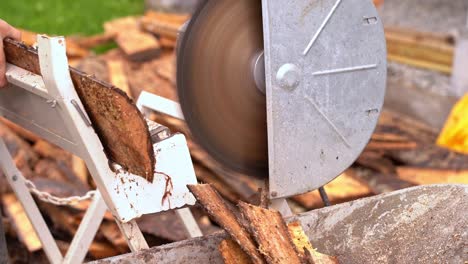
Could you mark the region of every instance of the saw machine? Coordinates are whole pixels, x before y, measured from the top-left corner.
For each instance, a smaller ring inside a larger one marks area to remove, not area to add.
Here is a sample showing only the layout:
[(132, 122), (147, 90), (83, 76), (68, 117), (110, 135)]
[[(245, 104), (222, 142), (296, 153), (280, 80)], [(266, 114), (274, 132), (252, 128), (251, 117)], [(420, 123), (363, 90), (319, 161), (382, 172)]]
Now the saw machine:
[[(136, 105), (116, 88), (68, 66), (63, 38), (38, 37), (38, 51), (10, 40), (4, 41), (9, 87), (0, 91), (0, 114), (84, 159), (98, 189), (66, 256), (62, 256), (29, 192), (27, 182), (16, 167), (4, 144), (0, 141), (1, 166), (30, 219), (52, 263), (73, 263), (82, 261), (107, 208), (112, 212), (132, 251), (138, 251), (148, 247), (135, 221), (140, 215), (173, 209), (194, 204), (194, 198), (185, 186), (197, 182), (185, 139), (182, 135), (167, 136), (167, 129), (156, 124), (152, 130), (139, 111), (154, 110), (185, 120), (197, 142), (216, 160), (232, 170), (269, 181), (269, 194), (273, 206), (285, 215), (291, 213), (284, 198), (317, 189), (333, 179), (350, 166), (366, 145), (376, 125), (383, 103), (386, 79), (386, 51), (383, 27), (371, 0), (290, 0), (212, 0), (203, 1), (191, 20), (181, 30), (178, 44), (177, 85), (180, 104), (143, 92)], [(177, 210), (191, 236), (202, 235), (187, 208)]]
[(183, 115), (194, 137), (217, 161), (233, 170), (269, 180), (269, 196), (273, 199), (283, 198), (317, 189), (335, 178), (354, 162), (367, 144), (375, 127), (383, 105), (386, 83), (386, 49), (383, 26), (371, 0), (342, 0), (324, 1), (294, 0), (290, 1), (270, 0), (257, 1), (247, 0), (215, 0), (203, 2), (188, 23), (181, 30), (178, 47), (177, 74), (177, 88)]

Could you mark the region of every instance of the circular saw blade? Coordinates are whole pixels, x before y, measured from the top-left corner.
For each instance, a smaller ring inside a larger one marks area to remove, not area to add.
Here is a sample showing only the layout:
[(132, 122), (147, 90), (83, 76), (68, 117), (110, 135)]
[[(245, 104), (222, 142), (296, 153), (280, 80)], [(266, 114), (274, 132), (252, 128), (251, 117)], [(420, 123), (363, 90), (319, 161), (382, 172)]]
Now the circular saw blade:
[(206, 1), (195, 13), (184, 34), (179, 49), (177, 71), (177, 84), (179, 98), (186, 122), (197, 142), (215, 159), (230, 168), (254, 176), (268, 176), (268, 158), (266, 112), (266, 99), (264, 94), (256, 87), (253, 74), (253, 61), (263, 50), (262, 14), (261, 1), (257, 0), (217, 0), (215, 1)]

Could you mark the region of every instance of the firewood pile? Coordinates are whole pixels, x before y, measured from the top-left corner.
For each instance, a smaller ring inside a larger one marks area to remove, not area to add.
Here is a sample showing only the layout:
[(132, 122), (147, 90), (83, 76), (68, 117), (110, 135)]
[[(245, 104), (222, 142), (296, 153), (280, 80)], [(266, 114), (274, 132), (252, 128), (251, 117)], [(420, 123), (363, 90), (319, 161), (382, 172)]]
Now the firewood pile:
[[(216, 162), (193, 141), (184, 122), (154, 112), (150, 118), (170, 128), (172, 132), (184, 133), (187, 137), (198, 181), (210, 184), (224, 200), (222, 204), (226, 214), (233, 214), (231, 221), (224, 216), (220, 218), (210, 209), (209, 201), (205, 203), (196, 190), (205, 186), (191, 187), (201, 204), (192, 209), (205, 235), (225, 228), (234, 240), (224, 240), (219, 249), (227, 263), (251, 263), (247, 262), (229, 262), (229, 254), (261, 264), (265, 256), (256, 256), (258, 244), (273, 258), (306, 259), (321, 263), (314, 258), (321, 256), (301, 235), (300, 225), (284, 223), (276, 213), (262, 208), (264, 201), (260, 188), (265, 182), (229, 170)], [(442, 183), (468, 183), (468, 156), (449, 151), (436, 145), (437, 131), (412, 119), (390, 112), (384, 111), (372, 139), (356, 162), (336, 179), (325, 186), (331, 202), (335, 204), (418, 185)], [(72, 65), (118, 87), (135, 100), (143, 90), (177, 101), (175, 86), (175, 50), (178, 29), (187, 21), (189, 15), (172, 15), (150, 11), (143, 16), (122, 18), (104, 23), (104, 34), (88, 37), (67, 37), (67, 53)], [(0, 123), (0, 135), (5, 141), (19, 169), (40, 190), (59, 197), (80, 196), (95, 188), (94, 184), (84, 163), (81, 159), (41, 139), (35, 135), (3, 119)], [(11, 191), (4, 177), (0, 175), (0, 204), (12, 262), (46, 262), (41, 245), (19, 202)], [(89, 205), (89, 201), (63, 206), (54, 205), (36, 197), (41, 211), (63, 251), (67, 249), (85, 211)], [(147, 215), (137, 220), (151, 247), (187, 238), (181, 222), (172, 211), (158, 214)], [(88, 259), (97, 259), (130, 252), (111, 215), (107, 213), (88, 255)], [(290, 250), (289, 255), (275, 255), (277, 251), (261, 237), (270, 234), (260, 226), (253, 226), (260, 214), (265, 214), (283, 228), (278, 232), (290, 238), (283, 247)], [(288, 199), (294, 212), (303, 212), (324, 206), (317, 190)], [(116, 43), (117, 47), (96, 56), (92, 50), (102, 44)], [(23, 31), (23, 39), (28, 44), (35, 44), (35, 33)], [(239, 212), (251, 225), (249, 230), (239, 223)], [(231, 206), (239, 204), (240, 212), (236, 208)], [(248, 254), (236, 254), (236, 250)], [(239, 230), (231, 230), (234, 225)], [(302, 240), (303, 246), (297, 246)]]

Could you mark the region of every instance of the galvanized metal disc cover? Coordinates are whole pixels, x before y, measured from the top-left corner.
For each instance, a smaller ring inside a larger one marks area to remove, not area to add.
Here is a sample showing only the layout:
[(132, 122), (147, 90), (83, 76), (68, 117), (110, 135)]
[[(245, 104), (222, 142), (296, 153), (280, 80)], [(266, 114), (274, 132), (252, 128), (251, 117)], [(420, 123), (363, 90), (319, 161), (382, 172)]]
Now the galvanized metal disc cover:
[(366, 0), (293, 0), (289, 1), (271, 0), (262, 0), (265, 46), (265, 64), (268, 126), (270, 197), (285, 197), (313, 190), (329, 182), (350, 166), (366, 146), (375, 127), (382, 108), (386, 83), (386, 48), (383, 27), (372, 1)]
[(184, 115), (190, 129), (197, 142), (203, 146), (212, 156), (223, 164), (235, 170), (257, 176), (268, 176), (267, 136), (265, 95), (256, 87), (252, 69), (252, 63), (263, 50), (262, 13), (260, 0), (217, 0), (205, 2), (194, 15), (183, 36), (179, 49), (177, 71), (177, 84), (179, 98)]

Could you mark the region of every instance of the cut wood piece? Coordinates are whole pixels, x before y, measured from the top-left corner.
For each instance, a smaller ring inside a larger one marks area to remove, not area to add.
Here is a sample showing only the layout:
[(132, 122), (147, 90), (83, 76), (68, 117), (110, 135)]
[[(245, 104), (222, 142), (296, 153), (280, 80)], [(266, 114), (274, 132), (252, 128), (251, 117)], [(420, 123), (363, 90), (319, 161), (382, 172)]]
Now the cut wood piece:
[[(336, 204), (361, 198), (373, 195), (371, 190), (366, 183), (357, 179), (352, 177), (353, 169), (349, 169), (342, 174), (324, 187), (332, 204)], [(308, 210), (323, 207), (323, 202), (318, 191), (316, 190), (311, 192), (293, 197), (292, 199)]]
[(72, 166), (72, 170), (80, 181), (85, 184), (88, 184), (88, 180), (89, 172), (87, 168), (86, 163), (79, 157), (75, 155), (72, 155), (72, 162), (71, 160)]
[(172, 40), (176, 40), (178, 36), (179, 29), (182, 25), (180, 24), (171, 22), (155, 20), (151, 19), (146, 19), (144, 16), (141, 21), (141, 22), (143, 29), (149, 32), (162, 37)]
[(189, 19), (190, 15), (182, 15), (162, 13), (162, 12), (149, 11), (140, 19), (140, 23), (144, 30), (168, 39), (175, 40), (177, 39), (179, 30), (182, 25)]
[(409, 138), (403, 135), (398, 134), (389, 132), (376, 132), (371, 136), (371, 140), (380, 141), (388, 141), (405, 142), (409, 141)]
[(60, 161), (64, 163), (68, 166), (71, 166), (71, 161), (72, 155), (68, 152), (44, 140), (40, 140), (35, 143), (33, 148), (36, 153), (37, 153), (44, 158), (47, 158), (53, 160)]
[(410, 150), (401, 150), (389, 151), (385, 154), (390, 157), (394, 160), (408, 166), (421, 167), (436, 168), (443, 169), (464, 170), (468, 170), (468, 155), (457, 153), (444, 148), (442, 148), (432, 144), (426, 144), (421, 146), (416, 149)]
[(107, 63), (110, 82), (112, 84), (123, 91), (131, 98), (133, 98), (132, 95), (131, 91), (129, 87), (128, 80), (125, 72), (124, 65), (123, 61), (119, 60), (108, 60)]
[(302, 258), (311, 264), (335, 264), (339, 263), (337, 258), (329, 255), (323, 254), (314, 249), (303, 229), (299, 221), (294, 221), (287, 224), (289, 233), (293, 240), (293, 242), (297, 250), (300, 254)]
[(396, 171), (392, 161), (389, 159), (385, 157), (380, 157), (374, 153), (376, 152), (371, 151), (364, 151), (359, 157), (356, 161), (357, 164), (373, 169), (384, 174), (394, 174)]
[(162, 36), (159, 40), (161, 47), (165, 48), (166, 49), (174, 49), (176, 47), (177, 43), (177, 41), (169, 38), (163, 37)]
[(117, 34), (116, 41), (118, 45), (129, 59), (133, 61), (145, 61), (153, 59), (159, 56), (161, 52), (161, 47), (157, 39), (150, 34), (137, 30), (132, 31), (128, 31), (123, 34)]
[(104, 33), (91, 36), (79, 37), (75, 38), (74, 41), (81, 47), (89, 49), (94, 48), (97, 46), (109, 43), (115, 38), (116, 34), (116, 32), (106, 32)]
[(35, 231), (20, 202), (19, 202), (14, 194), (5, 194), (1, 196), (3, 207), (7, 216), (9, 217), (17, 234), (20, 239), (26, 246), (29, 251), (32, 252), (42, 249), (42, 245)]
[(150, 19), (160, 21), (168, 22), (177, 24), (181, 24), (185, 23), (189, 19), (191, 15), (189, 14), (177, 13), (173, 13), (161, 12), (150, 10), (145, 13), (144, 18), (146, 19)]
[(12, 131), (19, 136), (28, 141), (32, 143), (34, 143), (39, 140), (40, 140), (40, 137), (35, 134), (12, 122), (7, 119), (0, 117), (0, 122), (2, 123)]
[(111, 243), (114, 247), (114, 248), (118, 250), (120, 254), (121, 254), (125, 253), (129, 251), (128, 245), (125, 238), (117, 225), (114, 221), (103, 221), (99, 229), (110, 244)]
[(268, 263), (273, 264), (301, 264), (301, 260), (296, 249), (288, 230), (287, 226), (280, 213), (277, 211), (265, 209), (248, 204), (240, 201), (238, 205), (242, 215), (245, 218), (251, 232), (259, 246), (260, 251)]
[(220, 196), (215, 190), (214, 188), (207, 184), (200, 184), (196, 185), (189, 185), (188, 187), (198, 201), (204, 208), (213, 220), (221, 226), (240, 246), (252, 259), (253, 263), (266, 263), (257, 249), (255, 242), (247, 231), (237, 220), (235, 215), (228, 207)]
[(24, 139), (20, 137), (5, 125), (2, 123), (0, 123), (0, 137), (4, 140), (7, 147), (12, 157), (13, 157), (17, 167), (21, 170), (24, 168), (29, 169), (36, 163), (39, 159), (38, 155)]
[(137, 17), (127, 16), (129, 17), (123, 17), (119, 18), (109, 21), (105, 22), (103, 26), (105, 31), (105, 34), (113, 35), (115, 37), (119, 35), (120, 34), (127, 34), (127, 32), (132, 31), (138, 30), (140, 29), (138, 19)]
[(439, 169), (435, 168), (414, 167), (400, 166), (396, 168), (397, 174), (400, 179), (416, 184), (420, 185), (439, 184), (446, 184), (450, 183), (457, 184), (468, 184), (468, 170)]
[(224, 264), (251, 264), (253, 263), (249, 257), (240, 247), (236, 242), (230, 239), (224, 239), (220, 244), (218, 248), (220, 252), (224, 262)]
[(388, 56), (389, 60), (427, 69), (440, 71), (444, 73), (451, 73), (454, 52), (453, 39), (449, 36), (442, 37), (430, 33), (392, 27), (385, 27), (385, 35), (387, 42)]
[(400, 179), (394, 174), (384, 174), (376, 172), (368, 168), (362, 167), (355, 167), (352, 173), (349, 173), (349, 176), (358, 181), (365, 183), (374, 194), (379, 194), (386, 193), (415, 186), (415, 184)]
[[(152, 182), (154, 173), (155, 161), (153, 148), (148, 127), (146, 121), (134, 103), (125, 93), (109, 84), (96, 79), (90, 75), (84, 73), (70, 67), (71, 78), (75, 88), (92, 122), (92, 124), (102, 143), (105, 151), (109, 159), (125, 168), (131, 173), (138, 175)], [(19, 67), (36, 74), (41, 75), (37, 51), (19, 42), (9, 39), (4, 39), (4, 49), (7, 61)]]
[(411, 141), (424, 144), (431, 144), (436, 141), (437, 136), (438, 132), (433, 128), (410, 117), (397, 113), (390, 111), (386, 110), (382, 112), (382, 113), (379, 119), (377, 128), (375, 133), (390, 133), (400, 135), (405, 137)]
[(409, 141), (403, 142), (395, 142), (375, 141), (370, 141), (368, 145), (366, 146), (365, 150), (375, 151), (384, 150), (382, 151), (389, 150), (409, 150), (414, 149), (418, 147), (418, 143)]
[[(82, 58), (90, 55), (90, 51), (76, 43), (72, 38), (66, 38), (66, 42), (67, 44), (66, 49), (67, 57), (70, 58)], [(20, 30), (22, 34), (21, 38), (23, 42), (27, 45), (31, 46), (35, 45), (37, 41), (37, 37), (38, 33), (33, 32), (21, 29)]]

